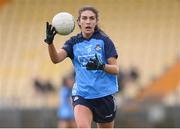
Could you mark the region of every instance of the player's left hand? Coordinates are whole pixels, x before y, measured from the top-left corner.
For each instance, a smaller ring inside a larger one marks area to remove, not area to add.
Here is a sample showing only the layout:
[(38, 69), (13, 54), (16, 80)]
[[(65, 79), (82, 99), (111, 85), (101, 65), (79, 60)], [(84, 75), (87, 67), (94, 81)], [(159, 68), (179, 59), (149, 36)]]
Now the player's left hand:
[(89, 70), (104, 70), (105, 64), (102, 63), (99, 59), (96, 53), (95, 55), (95, 59), (90, 58), (90, 59), (86, 65), (86, 69)]

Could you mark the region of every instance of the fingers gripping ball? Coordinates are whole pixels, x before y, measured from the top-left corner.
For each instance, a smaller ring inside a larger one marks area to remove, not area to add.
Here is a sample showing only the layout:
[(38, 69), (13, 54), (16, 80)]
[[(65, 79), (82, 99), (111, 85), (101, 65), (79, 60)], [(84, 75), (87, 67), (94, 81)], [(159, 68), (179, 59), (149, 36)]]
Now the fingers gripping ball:
[(61, 12), (57, 14), (53, 17), (52, 22), (52, 26), (55, 27), (56, 30), (58, 34), (63, 35), (67, 35), (71, 33), (71, 31), (72, 33), (75, 27), (75, 24), (74, 17), (70, 14), (66, 12)]

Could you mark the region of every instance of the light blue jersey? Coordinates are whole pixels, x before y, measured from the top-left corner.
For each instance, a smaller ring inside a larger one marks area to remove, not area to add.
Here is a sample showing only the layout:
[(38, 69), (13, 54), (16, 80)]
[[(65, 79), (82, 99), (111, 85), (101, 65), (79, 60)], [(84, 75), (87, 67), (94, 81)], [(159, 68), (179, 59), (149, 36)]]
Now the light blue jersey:
[(103, 97), (112, 94), (116, 93), (118, 90), (117, 76), (106, 72), (101, 70), (87, 70), (86, 67), (85, 67), (90, 58), (95, 58), (95, 54), (97, 54), (99, 59), (105, 64), (107, 64), (107, 59), (111, 57), (113, 57), (117, 58), (118, 56), (117, 52), (113, 43), (109, 38), (109, 37), (102, 33), (103, 32), (96, 31), (91, 38), (87, 39), (83, 38), (82, 34), (81, 33), (73, 37), (72, 37), (64, 44), (63, 49), (67, 52), (73, 63), (75, 70), (76, 75), (75, 79), (75, 83), (73, 87), (72, 95), (78, 95), (83, 97), (86, 99), (91, 99)]
[(59, 93), (60, 103), (59, 107), (58, 112), (57, 114), (59, 119), (72, 120), (74, 119), (73, 106), (71, 104), (71, 95), (72, 89), (66, 86), (62, 86), (62, 87)]

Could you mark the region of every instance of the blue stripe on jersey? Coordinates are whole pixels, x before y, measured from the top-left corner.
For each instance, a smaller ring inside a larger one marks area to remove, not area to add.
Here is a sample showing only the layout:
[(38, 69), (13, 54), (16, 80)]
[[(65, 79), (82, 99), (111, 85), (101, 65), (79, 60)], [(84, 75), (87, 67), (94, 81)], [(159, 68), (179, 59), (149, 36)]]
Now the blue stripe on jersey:
[(109, 95), (114, 93), (118, 91), (117, 81), (117, 77), (115, 75), (109, 74), (101, 70), (86, 70), (85, 66), (90, 58), (95, 58), (95, 54), (97, 54), (99, 58), (102, 62), (106, 64), (107, 63), (107, 59), (111, 57), (117, 57), (117, 53), (114, 46), (113, 42), (106, 36), (103, 35), (99, 32), (95, 32), (93, 36), (89, 39), (85, 39), (79, 34), (66, 42), (63, 48), (67, 51), (68, 55), (72, 60), (75, 70), (76, 74), (74, 87), (73, 88), (72, 95), (78, 95), (83, 97), (87, 99), (97, 98)]

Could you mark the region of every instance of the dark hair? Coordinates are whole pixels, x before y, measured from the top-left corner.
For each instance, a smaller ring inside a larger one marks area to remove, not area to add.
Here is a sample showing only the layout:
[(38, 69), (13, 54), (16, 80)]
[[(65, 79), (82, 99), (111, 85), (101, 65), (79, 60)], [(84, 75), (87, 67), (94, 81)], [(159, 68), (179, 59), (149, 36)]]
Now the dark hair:
[[(87, 5), (85, 6), (83, 6), (83, 7), (79, 9), (78, 14), (78, 19), (77, 19), (79, 22), (81, 15), (81, 13), (87, 10), (88, 10), (92, 11), (95, 15), (97, 20), (99, 20), (99, 11), (95, 8), (93, 6)], [(97, 24), (95, 27), (95, 32), (97, 30), (103, 32), (99, 27)]]

